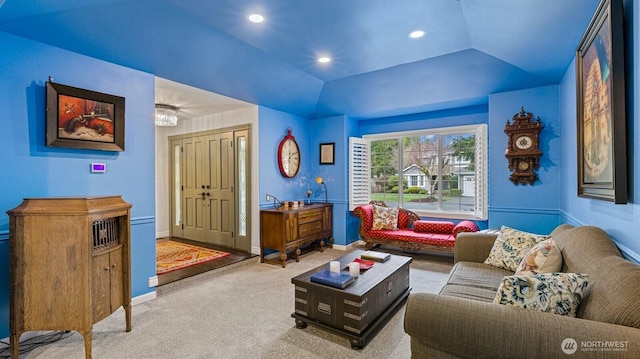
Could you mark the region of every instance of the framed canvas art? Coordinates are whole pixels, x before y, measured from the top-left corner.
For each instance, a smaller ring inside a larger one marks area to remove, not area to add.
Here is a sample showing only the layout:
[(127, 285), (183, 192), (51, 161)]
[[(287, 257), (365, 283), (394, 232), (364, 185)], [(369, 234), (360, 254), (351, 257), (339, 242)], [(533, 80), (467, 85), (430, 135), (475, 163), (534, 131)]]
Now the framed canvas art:
[(577, 105), (577, 148), (578, 170), (578, 196), (605, 200), (620, 204), (627, 203), (626, 117), (625, 102), (625, 80), (622, 0), (602, 0), (585, 33), (577, 50), (576, 59)]
[(52, 147), (61, 147), (81, 149), (112, 151), (124, 151), (125, 133), (125, 99), (121, 97), (59, 84), (48, 81), (46, 85), (46, 145)]

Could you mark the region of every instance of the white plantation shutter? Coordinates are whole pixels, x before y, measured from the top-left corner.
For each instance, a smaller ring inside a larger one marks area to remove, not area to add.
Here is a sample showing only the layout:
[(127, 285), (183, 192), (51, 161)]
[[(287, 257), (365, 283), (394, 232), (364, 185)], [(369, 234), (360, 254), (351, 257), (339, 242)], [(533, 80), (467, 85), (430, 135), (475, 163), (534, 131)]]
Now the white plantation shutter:
[(476, 181), (475, 210), (475, 216), (484, 220), (488, 219), (488, 185), (487, 181), (488, 177), (488, 160), (487, 129), (487, 125), (480, 125), (475, 132), (475, 176)]
[(349, 137), (350, 158), (351, 163), (350, 165), (349, 176), (350, 180), (349, 185), (349, 210), (353, 211), (357, 206), (369, 203), (370, 199), (370, 180), (371, 176), (370, 155), (370, 147), (369, 140), (360, 138)]

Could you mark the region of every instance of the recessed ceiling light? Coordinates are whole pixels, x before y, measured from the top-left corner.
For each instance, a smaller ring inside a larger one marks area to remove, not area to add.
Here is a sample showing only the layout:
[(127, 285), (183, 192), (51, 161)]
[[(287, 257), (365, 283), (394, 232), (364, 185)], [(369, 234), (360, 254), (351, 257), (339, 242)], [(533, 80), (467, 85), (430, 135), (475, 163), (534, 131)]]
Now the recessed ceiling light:
[(264, 21), (264, 17), (262, 15), (258, 14), (252, 14), (248, 17), (250, 21), (256, 23), (260, 23)]
[(320, 63), (327, 63), (331, 62), (331, 58), (326, 56), (322, 56), (324, 57), (319, 57), (317, 61)]
[(418, 30), (411, 32), (409, 35), (409, 37), (415, 39), (423, 37), (426, 33), (426, 31), (422, 30)]

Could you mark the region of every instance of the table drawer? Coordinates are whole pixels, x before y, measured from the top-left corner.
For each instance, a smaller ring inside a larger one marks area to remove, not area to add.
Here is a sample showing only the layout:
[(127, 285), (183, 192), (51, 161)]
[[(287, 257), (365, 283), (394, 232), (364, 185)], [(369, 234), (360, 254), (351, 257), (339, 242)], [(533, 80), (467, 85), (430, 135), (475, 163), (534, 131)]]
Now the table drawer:
[(299, 226), (299, 238), (303, 238), (317, 234), (321, 232), (322, 232), (322, 222), (319, 220), (313, 222), (301, 224)]
[(317, 221), (322, 221), (323, 211), (322, 209), (315, 209), (313, 210), (303, 211), (298, 213), (298, 222), (301, 223), (305, 223)]

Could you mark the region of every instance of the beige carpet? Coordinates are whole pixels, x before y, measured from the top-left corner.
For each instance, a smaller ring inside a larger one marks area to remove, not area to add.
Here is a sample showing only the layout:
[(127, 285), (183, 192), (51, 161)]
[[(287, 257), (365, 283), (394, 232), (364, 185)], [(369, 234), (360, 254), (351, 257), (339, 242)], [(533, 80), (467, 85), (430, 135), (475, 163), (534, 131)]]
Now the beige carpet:
[[(344, 254), (342, 250), (328, 249), (323, 253), (316, 252), (303, 256), (300, 262), (290, 261), (284, 269), (279, 266), (259, 263), (259, 259), (255, 258), (159, 287), (157, 299), (134, 306), (131, 333), (125, 333), (124, 313), (121, 309), (93, 327), (93, 359), (225, 358), (368, 358), (410, 358), (410, 341), (403, 329), (404, 305), (361, 351), (352, 350), (347, 339), (311, 326), (299, 330), (290, 316), (294, 308), (294, 288), (289, 279)], [(452, 266), (450, 257), (415, 255), (410, 272), (411, 292), (438, 292), (444, 283)], [(84, 355), (82, 336), (76, 333), (54, 344), (34, 349), (20, 358), (83, 359)]]

